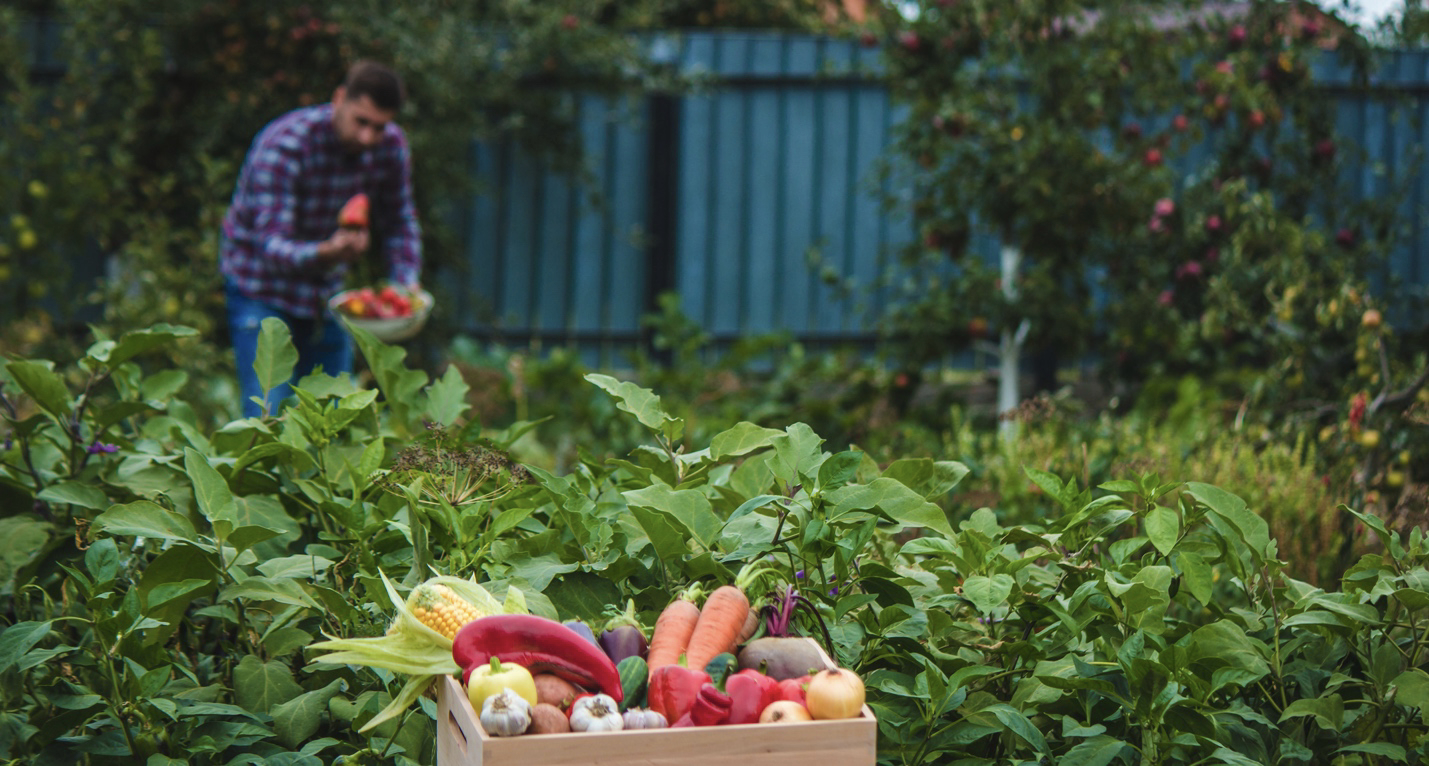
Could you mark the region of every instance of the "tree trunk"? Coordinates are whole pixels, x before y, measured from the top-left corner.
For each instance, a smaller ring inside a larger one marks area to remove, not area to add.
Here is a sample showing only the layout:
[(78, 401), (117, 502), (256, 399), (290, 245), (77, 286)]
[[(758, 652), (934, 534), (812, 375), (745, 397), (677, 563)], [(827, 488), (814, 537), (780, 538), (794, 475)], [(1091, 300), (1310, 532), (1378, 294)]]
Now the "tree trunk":
[[(1002, 419), (999, 426), (999, 432), (1004, 441), (1010, 441), (1016, 437), (1018, 428), (1017, 423), (1010, 415), (1020, 402), (1019, 387), (1019, 367), (1022, 347), (1030, 327), (1025, 318), (1016, 329), (1004, 326), (1001, 332), (999, 378), (997, 409)], [(1020, 249), (1004, 241), (1001, 251), (1002, 292), (1010, 304), (1015, 304), (1018, 294), (1016, 279), (1020, 266), (1021, 256)]]

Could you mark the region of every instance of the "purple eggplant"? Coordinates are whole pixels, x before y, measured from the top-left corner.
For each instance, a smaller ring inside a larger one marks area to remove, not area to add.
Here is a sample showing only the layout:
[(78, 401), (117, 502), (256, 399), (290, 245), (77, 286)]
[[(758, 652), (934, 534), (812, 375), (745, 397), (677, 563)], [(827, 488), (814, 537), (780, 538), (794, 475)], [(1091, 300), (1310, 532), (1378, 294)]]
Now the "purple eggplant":
[(624, 659), (635, 656), (645, 659), (648, 653), (648, 643), (643, 627), (635, 613), (634, 601), (630, 599), (624, 612), (614, 613), (604, 626), (599, 638), (599, 644), (613, 662), (618, 664)]
[(648, 642), (642, 631), (638, 627), (626, 624), (613, 627), (602, 632), (599, 638), (599, 644), (613, 662), (618, 663), (622, 660), (632, 656), (646, 658), (648, 650)]
[(585, 623), (579, 620), (569, 620), (563, 624), (580, 635), (594, 645), (600, 646), (592, 629)]

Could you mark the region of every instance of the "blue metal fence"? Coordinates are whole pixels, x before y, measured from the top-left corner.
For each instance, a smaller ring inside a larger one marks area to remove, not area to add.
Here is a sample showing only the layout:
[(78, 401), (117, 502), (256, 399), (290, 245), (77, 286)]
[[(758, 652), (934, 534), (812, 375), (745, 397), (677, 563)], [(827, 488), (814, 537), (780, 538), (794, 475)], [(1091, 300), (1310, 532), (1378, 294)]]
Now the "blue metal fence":
[(514, 148), (479, 146), (474, 171), (491, 192), (474, 202), (466, 248), (472, 274), (457, 304), (464, 330), (480, 337), (514, 342), (573, 343), (602, 352), (602, 361), (642, 340), (641, 317), (653, 311), (660, 292), (675, 291), (683, 311), (720, 342), (784, 330), (814, 344), (870, 338), (865, 308), (817, 276), (807, 257), (815, 250), (837, 273), (871, 282), (881, 272), (886, 252), (909, 237), (909, 226), (880, 209), (881, 190), (870, 187), (876, 162), (884, 156), (896, 116), (886, 91), (876, 79), (877, 52), (838, 40), (772, 33), (708, 33), (672, 37), (676, 65), (706, 85), (692, 94), (653, 98), (631, 115), (596, 98), (582, 101), (583, 129), (600, 206), (574, 184), (523, 162)]

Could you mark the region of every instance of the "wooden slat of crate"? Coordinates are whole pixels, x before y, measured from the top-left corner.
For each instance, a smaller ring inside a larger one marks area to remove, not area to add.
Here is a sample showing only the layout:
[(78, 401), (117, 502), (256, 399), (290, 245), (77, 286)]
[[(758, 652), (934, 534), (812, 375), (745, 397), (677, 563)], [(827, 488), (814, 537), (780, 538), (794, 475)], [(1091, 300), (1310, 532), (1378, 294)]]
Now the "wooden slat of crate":
[(866, 705), (860, 718), (787, 724), (761, 724), (657, 730), (529, 735), (507, 739), (487, 737), (461, 685), (453, 676), (438, 681), (438, 766), (670, 766), (696, 764), (711, 766), (872, 766), (876, 760), (877, 722)]

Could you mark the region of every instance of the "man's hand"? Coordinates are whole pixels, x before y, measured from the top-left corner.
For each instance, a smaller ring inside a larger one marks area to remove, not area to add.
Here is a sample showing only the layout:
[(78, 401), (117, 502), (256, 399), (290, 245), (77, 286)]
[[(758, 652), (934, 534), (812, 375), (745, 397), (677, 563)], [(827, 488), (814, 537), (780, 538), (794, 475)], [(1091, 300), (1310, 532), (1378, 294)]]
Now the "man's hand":
[(370, 241), (368, 229), (341, 228), (329, 238), (318, 245), (317, 254), (319, 259), (329, 263), (354, 262), (369, 249)]

